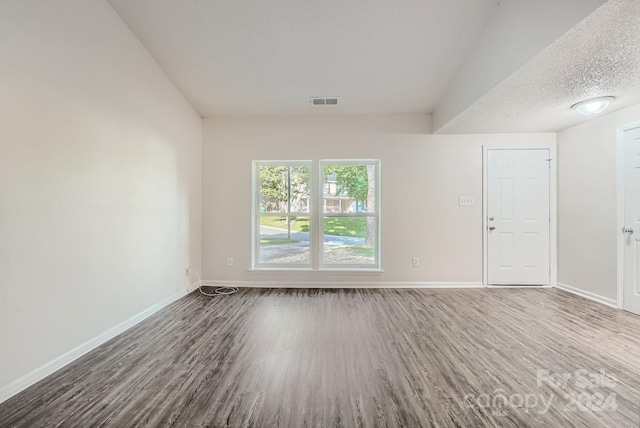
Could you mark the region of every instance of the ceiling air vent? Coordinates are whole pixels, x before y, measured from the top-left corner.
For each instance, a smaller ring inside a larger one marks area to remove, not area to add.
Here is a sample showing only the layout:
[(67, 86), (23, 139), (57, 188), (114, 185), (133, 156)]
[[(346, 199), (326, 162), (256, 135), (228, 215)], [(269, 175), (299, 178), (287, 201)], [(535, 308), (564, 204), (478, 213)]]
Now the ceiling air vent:
[(310, 101), (313, 106), (337, 106), (339, 103), (339, 97), (331, 97), (327, 98), (321, 97), (312, 97), (311, 96)]

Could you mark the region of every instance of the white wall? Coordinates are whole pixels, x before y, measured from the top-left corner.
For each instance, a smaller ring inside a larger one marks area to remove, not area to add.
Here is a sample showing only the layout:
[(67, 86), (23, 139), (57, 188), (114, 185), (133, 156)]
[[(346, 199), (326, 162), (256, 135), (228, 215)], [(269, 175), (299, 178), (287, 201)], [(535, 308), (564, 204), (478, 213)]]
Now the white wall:
[[(294, 118), (268, 119), (205, 119), (203, 155), (203, 279), (234, 281), (271, 281), (460, 282), (482, 282), (482, 144), (518, 144), (555, 142), (555, 134), (447, 135), (428, 135), (429, 129), (421, 117), (372, 117), (366, 118), (341, 119), (338, 126), (333, 118), (298, 119)], [(251, 160), (266, 159), (318, 159), (323, 158), (381, 158), (381, 245), (383, 274), (378, 276), (321, 273), (315, 272), (296, 274), (250, 273), (251, 245)], [(457, 198), (462, 195), (476, 197), (476, 206), (459, 208)], [(421, 257), (421, 267), (411, 268), (412, 256)], [(235, 266), (229, 269), (225, 263), (228, 257), (235, 258)]]
[(140, 312), (186, 289), (185, 266), (199, 266), (201, 258), (201, 178), (200, 169), (202, 121), (110, 6), (103, 0), (2, 0), (0, 10), (0, 391), (26, 374)]
[(635, 105), (560, 131), (557, 135), (559, 164), (558, 169), (558, 261), (559, 265), (558, 282), (614, 301), (617, 297), (617, 237), (619, 232), (617, 228), (616, 176), (616, 133), (618, 128), (633, 123), (640, 122), (640, 105)]

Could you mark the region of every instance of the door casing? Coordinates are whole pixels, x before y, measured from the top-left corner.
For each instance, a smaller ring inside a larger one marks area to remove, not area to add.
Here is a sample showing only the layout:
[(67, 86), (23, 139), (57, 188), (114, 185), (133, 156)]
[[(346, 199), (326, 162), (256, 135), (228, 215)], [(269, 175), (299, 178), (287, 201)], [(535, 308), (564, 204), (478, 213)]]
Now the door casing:
[[(549, 263), (550, 267), (550, 280), (548, 285), (540, 287), (555, 287), (557, 284), (557, 151), (555, 142), (551, 143), (546, 143), (519, 145), (483, 145), (483, 219), (482, 223), (483, 235), (483, 284), (485, 287), (489, 286), (488, 281), (488, 171), (488, 150), (499, 149), (507, 150), (530, 149), (549, 149), (550, 157), (550, 174), (549, 178), (550, 188), (550, 214), (551, 218), (550, 223), (550, 247), (549, 251), (550, 259)], [(493, 287), (501, 287), (499, 286), (490, 286)]]
[(624, 225), (624, 172), (624, 138), (626, 132), (640, 127), (640, 121), (617, 128), (616, 144), (617, 158), (617, 213), (617, 256), (617, 306), (620, 310), (624, 308), (624, 262), (624, 241), (625, 237), (621, 230)]

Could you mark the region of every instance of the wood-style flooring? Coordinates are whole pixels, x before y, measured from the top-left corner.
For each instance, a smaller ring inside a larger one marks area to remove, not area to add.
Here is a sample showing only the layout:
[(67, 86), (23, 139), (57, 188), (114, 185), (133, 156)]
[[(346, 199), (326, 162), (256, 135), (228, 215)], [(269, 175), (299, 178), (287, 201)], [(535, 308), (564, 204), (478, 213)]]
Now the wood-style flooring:
[(244, 426), (267, 427), (431, 427), (533, 426), (640, 427), (640, 318), (557, 290), (519, 288), (515, 289), (242, 289), (235, 295), (209, 298), (194, 292), (16, 396), (0, 405), (0, 427), (66, 426), (71, 427), (240, 427)]

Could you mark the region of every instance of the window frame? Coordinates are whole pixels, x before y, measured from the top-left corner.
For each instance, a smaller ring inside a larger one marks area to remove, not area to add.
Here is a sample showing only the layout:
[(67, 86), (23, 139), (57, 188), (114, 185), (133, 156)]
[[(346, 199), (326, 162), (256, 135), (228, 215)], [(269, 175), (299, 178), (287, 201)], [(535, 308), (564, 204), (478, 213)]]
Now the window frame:
[[(319, 185), (317, 198), (319, 202), (317, 211), (318, 217), (318, 232), (319, 236), (316, 250), (319, 263), (319, 270), (339, 271), (348, 270), (361, 270), (365, 271), (376, 270), (380, 270), (380, 170), (380, 159), (321, 159), (318, 163)], [(372, 165), (375, 169), (375, 178), (374, 191), (375, 205), (373, 213), (325, 213), (324, 206), (324, 167), (327, 165), (350, 166), (365, 166)], [(375, 233), (374, 264), (327, 264), (324, 260), (324, 222), (325, 218), (350, 218), (355, 218), (362, 217), (375, 219)]]
[[(321, 159), (319, 160), (252, 160), (252, 206), (251, 219), (252, 223), (251, 246), (251, 271), (277, 271), (282, 272), (293, 271), (336, 272), (381, 272), (381, 175), (380, 159)], [(360, 166), (373, 165), (375, 169), (375, 205), (373, 213), (324, 213), (324, 165), (331, 165)], [(324, 219), (328, 217), (371, 217), (375, 219), (375, 237), (374, 264), (324, 264)], [(293, 217), (308, 217), (310, 226), (309, 237), (309, 263), (260, 263), (260, 217), (282, 217), (283, 215)], [(261, 199), (261, 186), (259, 170), (263, 166), (305, 166), (309, 168), (308, 187), (309, 191), (308, 212), (266, 213), (260, 213)]]
[[(268, 270), (275, 269), (310, 270), (313, 265), (313, 255), (314, 239), (312, 231), (314, 222), (313, 217), (313, 185), (313, 162), (309, 160), (285, 160), (281, 161), (267, 160), (261, 160), (252, 162), (252, 191), (253, 195), (252, 212), (252, 269)], [(260, 263), (260, 230), (262, 217), (283, 217), (281, 216), (294, 217), (308, 217), (310, 226), (309, 241), (309, 263)], [(261, 188), (260, 175), (259, 171), (262, 166), (304, 166), (308, 167), (309, 172), (307, 185), (309, 194), (308, 212), (285, 212), (263, 213), (260, 211), (261, 201)]]

